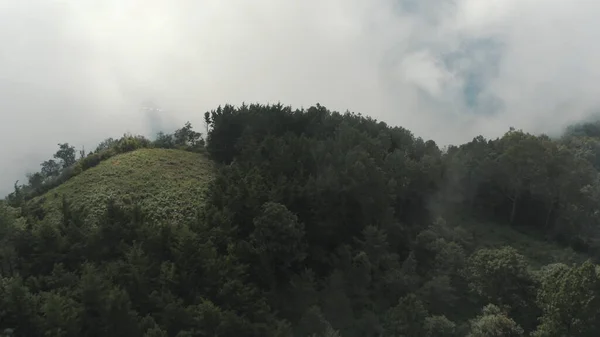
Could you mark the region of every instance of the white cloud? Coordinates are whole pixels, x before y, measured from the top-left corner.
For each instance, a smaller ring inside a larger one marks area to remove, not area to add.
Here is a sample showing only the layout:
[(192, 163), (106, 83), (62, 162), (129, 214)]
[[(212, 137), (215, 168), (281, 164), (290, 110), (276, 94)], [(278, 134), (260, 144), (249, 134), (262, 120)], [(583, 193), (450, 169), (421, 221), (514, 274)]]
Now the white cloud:
[(420, 89), (424, 90), (428, 94), (434, 99), (440, 99), (445, 92), (449, 91), (458, 84), (460, 84), (460, 79), (454, 78), (453, 74), (446, 69), (437, 58), (427, 51), (420, 51), (405, 55), (401, 62), (398, 77), (403, 80), (409, 85), (413, 85)]
[[(595, 46), (600, 30), (596, 19), (600, 13), (600, 2), (581, 0), (384, 0), (230, 1), (158, 0), (0, 0), (0, 133), (2, 164), (0, 190), (5, 190), (27, 170), (33, 171), (54, 152), (58, 141), (91, 147), (106, 136), (117, 136), (126, 131), (146, 133), (153, 127), (140, 105), (149, 99), (172, 114), (163, 117), (165, 124), (181, 124), (188, 119), (200, 127), (203, 112), (224, 103), (277, 102), (306, 107), (318, 102), (332, 109), (358, 111), (393, 124), (405, 126), (418, 135), (443, 143), (466, 141), (479, 134), (496, 137), (512, 126), (538, 132), (555, 130), (594, 111), (600, 100), (597, 87), (600, 77), (600, 47)], [(475, 85), (477, 94), (474, 105), (465, 101), (464, 86)]]

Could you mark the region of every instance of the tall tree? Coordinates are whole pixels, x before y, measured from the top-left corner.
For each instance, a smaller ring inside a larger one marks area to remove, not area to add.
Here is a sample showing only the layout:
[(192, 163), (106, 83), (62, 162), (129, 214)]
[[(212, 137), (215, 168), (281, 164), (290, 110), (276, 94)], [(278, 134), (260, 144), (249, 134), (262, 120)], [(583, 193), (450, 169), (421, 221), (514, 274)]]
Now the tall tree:
[(54, 160), (46, 160), (48, 161), (44, 161), (41, 165), (42, 167), (41, 172), (44, 177), (44, 178), (48, 178), (58, 176), (60, 172), (60, 167), (61, 169), (60, 163), (59, 163)]
[(62, 167), (63, 169), (71, 166), (76, 162), (76, 154), (75, 147), (71, 145), (70, 147), (68, 143), (64, 143), (62, 144), (58, 144), (59, 148), (59, 150), (55, 153), (53, 157), (56, 159), (60, 159), (62, 163)]
[(541, 140), (532, 135), (517, 131), (511, 130), (500, 141), (498, 145), (502, 151), (497, 160), (498, 183), (502, 191), (511, 204), (508, 220), (513, 225), (517, 215), (518, 207), (524, 194), (533, 187), (544, 182), (547, 175), (546, 171), (547, 153)]
[(42, 173), (36, 172), (37, 173), (29, 174), (27, 176), (29, 184), (30, 187), (35, 190), (39, 189), (41, 187), (44, 180), (44, 177)]

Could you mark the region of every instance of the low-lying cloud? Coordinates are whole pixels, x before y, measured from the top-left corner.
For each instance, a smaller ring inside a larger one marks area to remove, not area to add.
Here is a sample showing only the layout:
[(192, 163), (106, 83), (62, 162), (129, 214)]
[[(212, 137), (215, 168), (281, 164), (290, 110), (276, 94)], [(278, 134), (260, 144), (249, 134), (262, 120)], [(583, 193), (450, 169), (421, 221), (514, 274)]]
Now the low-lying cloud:
[[(599, 104), (600, 48), (596, 46), (600, 32), (600, 2), (557, 0), (317, 0), (293, 1), (259, 0), (198, 1), (138, 0), (0, 0), (0, 123), (1, 159), (0, 192), (8, 192), (16, 179), (23, 179), (23, 173), (36, 171), (40, 162), (50, 157), (59, 141), (90, 148), (104, 138), (128, 132), (150, 134), (162, 127), (170, 128), (189, 120), (202, 130), (202, 113), (224, 103), (280, 102), (297, 107), (307, 107), (318, 102), (333, 110), (362, 112), (443, 144), (468, 141), (476, 135), (499, 136), (511, 126), (534, 132), (554, 132), (595, 112)], [(164, 112), (151, 114), (141, 107), (148, 102), (158, 105)]]

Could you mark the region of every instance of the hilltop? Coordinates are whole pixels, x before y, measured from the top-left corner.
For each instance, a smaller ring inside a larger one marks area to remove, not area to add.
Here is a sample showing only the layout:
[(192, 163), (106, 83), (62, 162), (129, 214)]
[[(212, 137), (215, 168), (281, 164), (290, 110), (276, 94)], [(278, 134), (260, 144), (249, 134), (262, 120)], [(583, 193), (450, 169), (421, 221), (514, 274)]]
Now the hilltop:
[(599, 124), (574, 126), (558, 139), (513, 129), (495, 140), (478, 136), (468, 143), (440, 149), (434, 141), (421, 139), (402, 127), (394, 127), (358, 114), (333, 112), (319, 105), (299, 110), (279, 105), (223, 106), (204, 114), (209, 134), (202, 136), (188, 124), (171, 134), (159, 134), (154, 140), (128, 135), (118, 140), (105, 140), (95, 151), (76, 157), (74, 147), (66, 143), (37, 172), (0, 203), (0, 328), (14, 329), (17, 336), (193, 336), (352, 337), (373, 336), (476, 337), (505, 336), (521, 337), (596, 336), (600, 333), (600, 268), (595, 263), (600, 257), (600, 129)]

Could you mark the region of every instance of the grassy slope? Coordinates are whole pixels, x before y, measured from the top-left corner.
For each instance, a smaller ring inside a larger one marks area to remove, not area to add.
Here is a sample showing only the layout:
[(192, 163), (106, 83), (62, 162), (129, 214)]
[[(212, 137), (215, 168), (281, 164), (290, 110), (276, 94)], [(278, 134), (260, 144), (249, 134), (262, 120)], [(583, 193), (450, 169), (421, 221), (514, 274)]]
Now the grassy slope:
[(213, 164), (204, 156), (200, 154), (177, 150), (155, 149), (141, 149), (113, 157), (71, 179), (40, 197), (34, 199), (29, 203), (40, 203), (47, 213), (46, 218), (55, 219), (60, 216), (59, 211), (63, 194), (76, 208), (84, 207), (89, 214), (88, 219), (93, 223), (104, 210), (110, 196), (118, 203), (127, 205), (137, 200), (143, 209), (148, 211), (150, 217), (156, 219), (179, 219), (193, 215), (202, 204), (202, 193), (212, 176)]
[(478, 249), (483, 248), (498, 248), (509, 245), (516, 249), (528, 259), (531, 267), (537, 268), (550, 263), (562, 262), (567, 264), (585, 261), (588, 257), (586, 255), (578, 253), (569, 248), (565, 248), (558, 245), (556, 243), (544, 241), (538, 238), (516, 230), (507, 225), (503, 225), (471, 221), (461, 222), (461, 226), (473, 235), (473, 242)]

